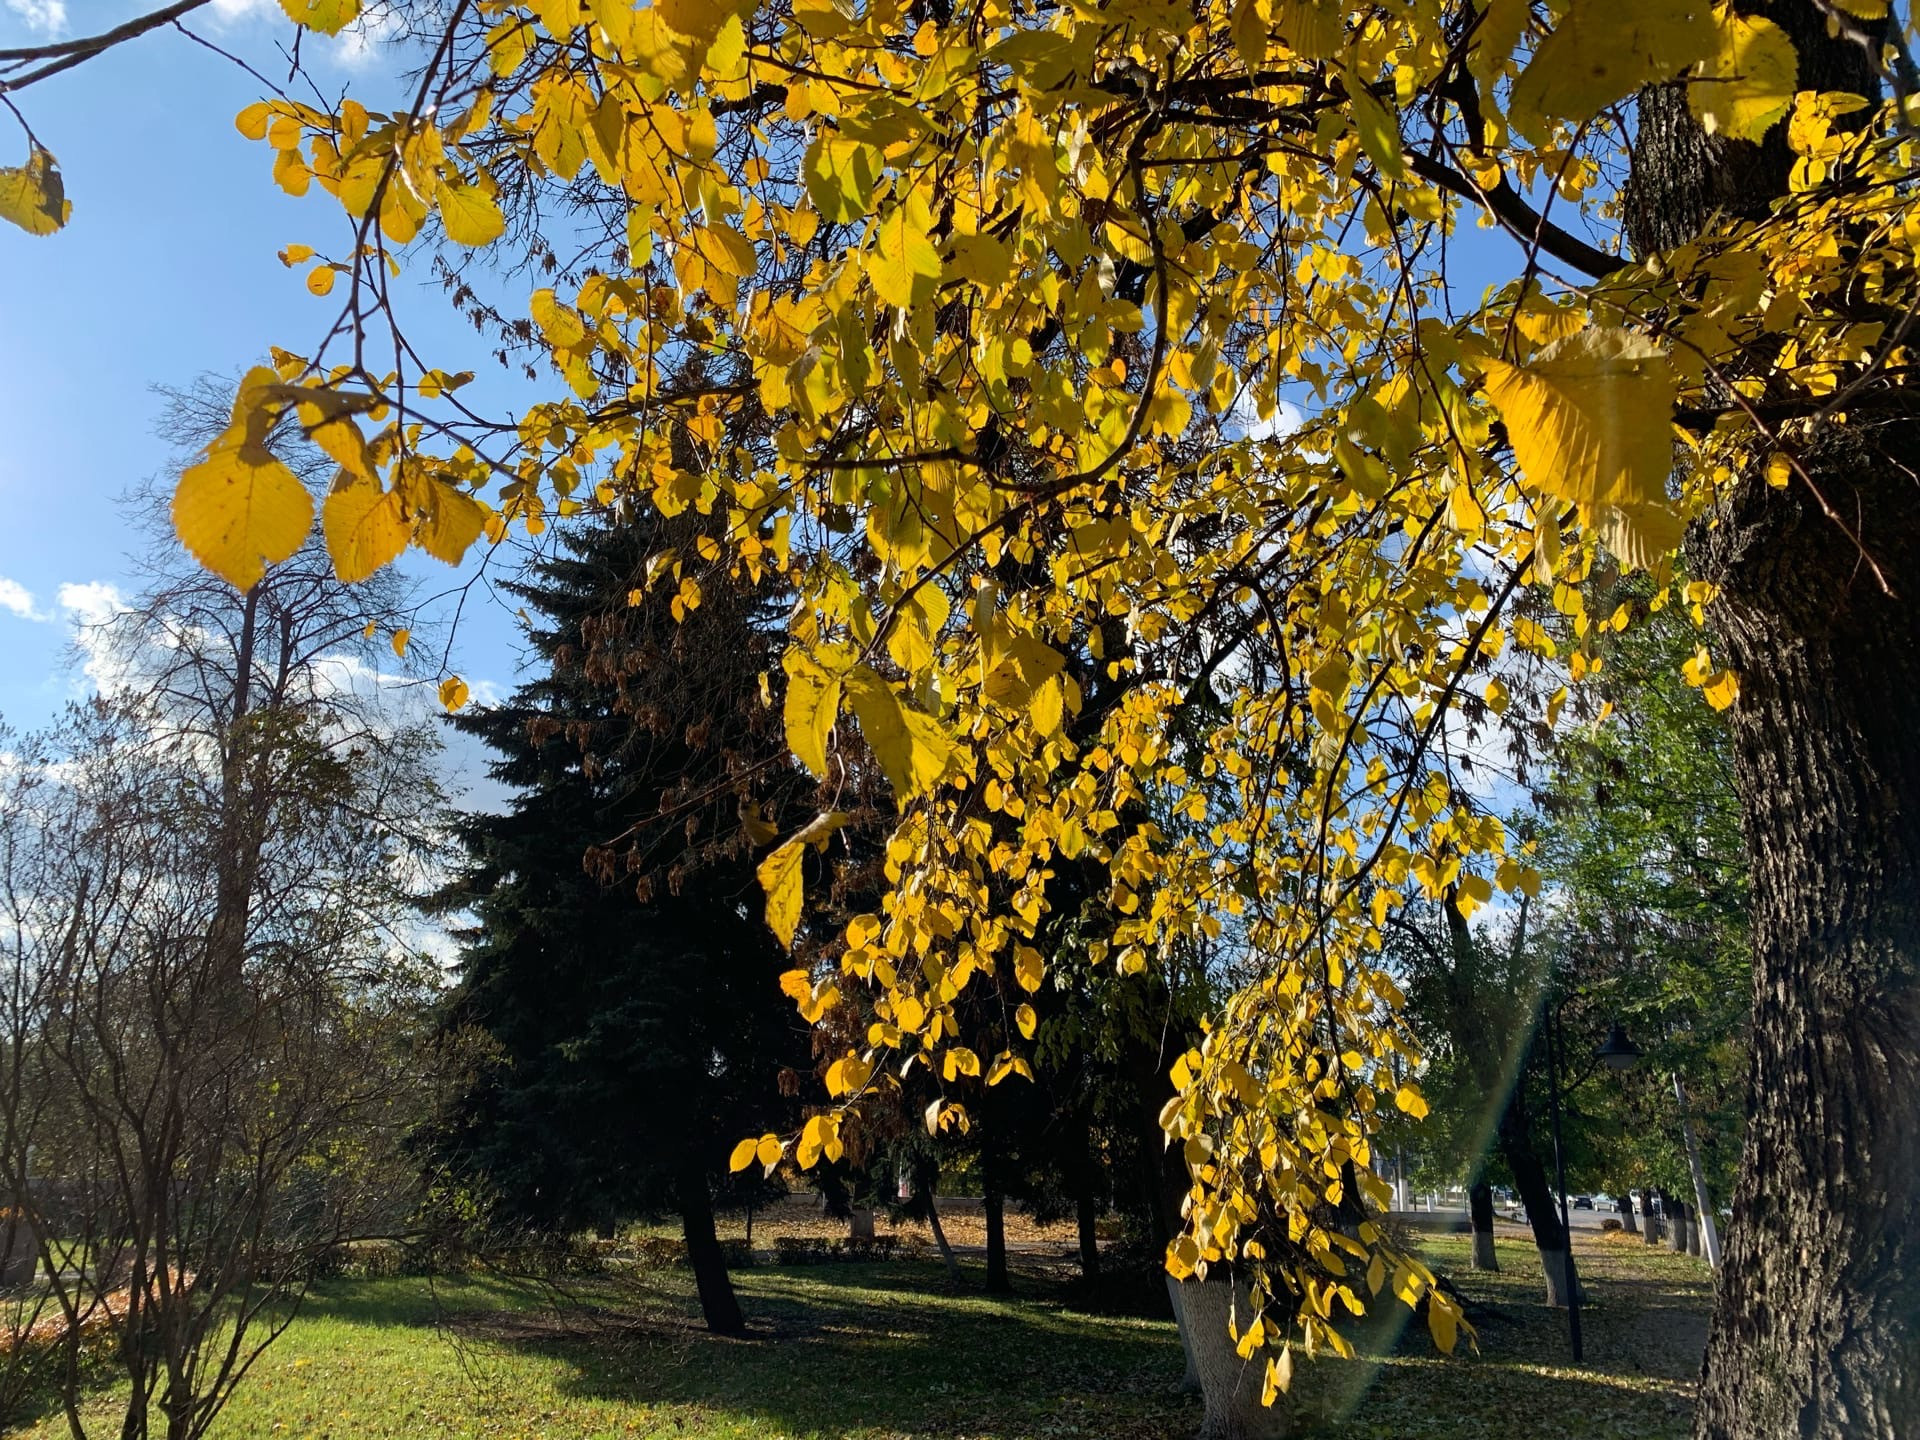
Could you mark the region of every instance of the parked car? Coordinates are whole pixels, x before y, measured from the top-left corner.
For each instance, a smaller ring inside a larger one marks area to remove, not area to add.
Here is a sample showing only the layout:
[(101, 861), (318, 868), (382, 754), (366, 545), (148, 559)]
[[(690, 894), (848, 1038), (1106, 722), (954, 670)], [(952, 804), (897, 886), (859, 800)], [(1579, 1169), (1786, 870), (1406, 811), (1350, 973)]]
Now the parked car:
[(1595, 1207), (1593, 1197), (1586, 1195), (1577, 1195), (1571, 1198), (1571, 1205), (1573, 1209), (1593, 1210)]
[(1598, 1211), (1616, 1212), (1618, 1208), (1618, 1203), (1615, 1198), (1605, 1192), (1599, 1192), (1593, 1196), (1594, 1208)]

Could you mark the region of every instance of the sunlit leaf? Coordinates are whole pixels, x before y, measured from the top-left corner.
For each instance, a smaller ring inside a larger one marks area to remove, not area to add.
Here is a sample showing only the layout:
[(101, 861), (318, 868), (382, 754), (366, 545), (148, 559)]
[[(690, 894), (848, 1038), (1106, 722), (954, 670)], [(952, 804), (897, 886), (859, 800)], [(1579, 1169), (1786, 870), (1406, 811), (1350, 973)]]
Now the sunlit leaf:
[(35, 144), (24, 167), (0, 167), (0, 217), (34, 235), (49, 235), (63, 227), (71, 216), (72, 204), (65, 196), (64, 185), (57, 163), (50, 152)]

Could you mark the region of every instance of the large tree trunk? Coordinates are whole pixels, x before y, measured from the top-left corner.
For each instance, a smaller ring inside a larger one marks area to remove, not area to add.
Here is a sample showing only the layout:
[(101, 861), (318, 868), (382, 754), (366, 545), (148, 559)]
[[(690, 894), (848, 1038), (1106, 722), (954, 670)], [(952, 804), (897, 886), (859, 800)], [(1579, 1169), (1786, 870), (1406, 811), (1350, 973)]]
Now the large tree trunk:
[(1483, 1179), (1470, 1185), (1468, 1192), (1472, 1242), (1472, 1267), (1477, 1270), (1497, 1272), (1499, 1268), (1493, 1233), (1494, 1209), (1491, 1185)]
[(1688, 1247), (1687, 1238), (1689, 1223), (1686, 1205), (1670, 1193), (1662, 1191), (1662, 1204), (1670, 1225), (1669, 1244), (1672, 1251), (1678, 1254), (1685, 1254)]
[(936, 1197), (929, 1195), (927, 1199), (927, 1213), (930, 1230), (945, 1267), (949, 1280), (958, 1284), (962, 1279), (962, 1274), (955, 1254), (944, 1231)]
[(1541, 1259), (1550, 1306), (1565, 1307), (1577, 1279), (1566, 1229), (1562, 1226), (1556, 1201), (1540, 1161), (1533, 1148), (1522, 1084), (1516, 1083), (1498, 1123), (1497, 1134), (1502, 1154), (1514, 1178)]
[(989, 1293), (1008, 1294), (1012, 1291), (1008, 1267), (1004, 1219), (1004, 1198), (999, 1171), (998, 1153), (990, 1136), (983, 1147), (982, 1164), (986, 1254), (986, 1289)]
[(1233, 1326), (1244, 1326), (1251, 1315), (1250, 1297), (1245, 1285), (1217, 1278), (1204, 1282), (1190, 1281), (1180, 1285), (1180, 1307), (1189, 1328), (1204, 1401), (1203, 1417), (1197, 1440), (1284, 1440), (1291, 1426), (1290, 1396), (1280, 1394), (1272, 1407), (1262, 1406), (1267, 1353), (1263, 1348), (1250, 1358), (1241, 1358), (1231, 1334)]
[(1089, 1281), (1097, 1279), (1100, 1273), (1100, 1255), (1097, 1229), (1098, 1213), (1097, 1200), (1088, 1186), (1076, 1198), (1079, 1255), (1083, 1278)]
[[(1135, 1178), (1148, 1222), (1154, 1255), (1163, 1255), (1180, 1227), (1180, 1202), (1188, 1184), (1182, 1152), (1166, 1144), (1166, 1135), (1159, 1123), (1160, 1108), (1172, 1094), (1163, 1047), (1153, 1048), (1136, 1037), (1128, 1042), (1125, 1053), (1135, 1101), (1134, 1114), (1138, 1161)], [(1183, 1348), (1184, 1369), (1180, 1387), (1182, 1393), (1197, 1393), (1202, 1387), (1182, 1297), (1183, 1284), (1166, 1275), (1166, 1287)]]
[[(1698, 1440), (1775, 1440), (1778, 1436), (1888, 1440), (1920, 1434), (1920, 705), (1920, 486), (1920, 430), (1910, 406), (1874, 409), (1883, 396), (1867, 393), (1801, 451), (1805, 479), (1775, 490), (1756, 472), (1737, 479), (1688, 538), (1693, 572), (1720, 588), (1709, 620), (1742, 691), (1730, 714), (1752, 881), (1755, 964), (1748, 1123), (1696, 1418)], [(1707, 138), (1692, 121), (1678, 86), (1644, 94), (1628, 199), (1630, 239), (1640, 252), (1692, 239), (1716, 209), (1753, 216), (1785, 192), (1789, 161), (1782, 124), (1759, 147)], [(1799, 88), (1877, 95), (1871, 49), (1831, 35), (1819, 0), (1772, 0), (1737, 7), (1776, 20), (1796, 46)]]
[(1624, 1230), (1627, 1234), (1638, 1235), (1638, 1229), (1634, 1205), (1630, 1191), (1621, 1191), (1618, 1200), (1618, 1206)]
[(731, 1282), (717, 1237), (707, 1177), (696, 1161), (683, 1162), (677, 1175), (675, 1189), (682, 1220), (684, 1239), (707, 1329), (716, 1334), (737, 1335), (745, 1333), (745, 1322)]
[(1751, 863), (1756, 967), (1748, 1127), (1705, 1372), (1698, 1435), (1720, 1440), (1783, 1436), (1909, 1437), (1920, 1433), (1920, 704), (1920, 488), (1920, 426), (1905, 416), (1870, 434), (1858, 419), (1805, 457), (1823, 492), (1896, 593), (1887, 596), (1860, 551), (1801, 485), (1778, 491), (1749, 478), (1694, 547), (1700, 573), (1723, 588), (1712, 619), (1743, 689), (1731, 715)]

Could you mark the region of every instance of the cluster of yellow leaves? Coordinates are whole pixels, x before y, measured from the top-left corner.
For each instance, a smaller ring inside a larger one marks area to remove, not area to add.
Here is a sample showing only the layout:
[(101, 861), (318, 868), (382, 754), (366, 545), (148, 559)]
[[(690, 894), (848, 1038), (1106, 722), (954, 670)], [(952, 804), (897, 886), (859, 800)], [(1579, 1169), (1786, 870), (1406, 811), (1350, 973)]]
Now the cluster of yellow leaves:
[[(1293, 1348), (1345, 1350), (1338, 1322), (1383, 1291), (1427, 1307), (1436, 1342), (1451, 1349), (1460, 1318), (1418, 1264), (1338, 1217), (1384, 1201), (1369, 1164), (1384, 1112), (1423, 1113), (1381, 932), (1408, 897), (1536, 892), (1540, 879), (1449, 761), (1449, 716), (1465, 707), (1556, 722), (1568, 688), (1598, 668), (1580, 587), (1600, 554), (1653, 570), (1663, 596), (1677, 536), (1717, 487), (1797, 438), (1741, 409), (1761, 395), (1842, 402), (1860, 375), (1904, 373), (1904, 332), (1864, 313), (1910, 306), (1916, 224), (1905, 116), (1848, 124), (1855, 101), (1797, 90), (1797, 59), (1777, 26), (1700, 0), (1107, 1), (957, 0), (941, 23), (892, 0), (802, 0), (778, 10), (724, 0), (480, 0), (447, 37), (441, 104), (424, 114), (266, 102), (239, 117), (294, 194), (317, 181), (349, 217), (353, 247), (309, 273), (309, 289), (373, 294), (432, 216), (460, 246), (502, 235), (499, 175), (623, 218), (590, 264), (531, 295), (526, 332), (564, 386), (509, 427), (508, 453), (482, 458), (486, 430), (423, 426), (404, 382), (291, 357), (255, 376), (175, 511), (194, 552), (241, 584), (305, 533), (300, 503), (261, 456), (261, 426), (289, 408), (342, 466), (322, 519), (342, 574), (366, 574), (411, 542), (453, 559), (474, 536), (599, 501), (725, 514), (731, 563), (793, 590), (781, 704), (792, 752), (829, 785), (871, 763), (899, 802), (882, 901), (782, 981), (806, 1020), (864, 1036), (826, 1072), (832, 1102), (796, 1136), (742, 1140), (734, 1167), (836, 1158), (861, 1096), (914, 1064), (940, 1078), (928, 1128), (964, 1127), (969, 1089), (1027, 1075), (1058, 871), (1097, 865), (1107, 925), (1088, 953), (1124, 978), (1229, 943), (1248, 982), (1180, 1066), (1164, 1123), (1193, 1176), (1174, 1273), (1230, 1262), (1254, 1281), (1270, 1391), (1290, 1382)], [(1512, 218), (1535, 195), (1607, 225), (1618, 107), (1645, 85), (1671, 79), (1711, 132), (1749, 142), (1786, 125), (1797, 193), (1775, 213), (1631, 265)], [(1475, 307), (1449, 289), (1444, 244), (1464, 219), (1509, 227), (1530, 264)], [(807, 855), (834, 830), (831, 812), (772, 848), (761, 867), (769, 922), (785, 941), (807, 932)], [(972, 1047), (962, 999), (989, 994), (1010, 1014), (1006, 1045)], [(1567, 619), (1566, 654), (1515, 603), (1530, 589)], [(1738, 681), (1699, 656), (1688, 672), (1714, 705), (1733, 704)], [(338, 28), (352, 4), (288, 0), (302, 23)], [(654, 567), (689, 610), (701, 593), (676, 556)], [(1721, 411), (1717, 423), (1674, 426), (1681, 407)], [(494, 513), (464, 510), (492, 482)]]

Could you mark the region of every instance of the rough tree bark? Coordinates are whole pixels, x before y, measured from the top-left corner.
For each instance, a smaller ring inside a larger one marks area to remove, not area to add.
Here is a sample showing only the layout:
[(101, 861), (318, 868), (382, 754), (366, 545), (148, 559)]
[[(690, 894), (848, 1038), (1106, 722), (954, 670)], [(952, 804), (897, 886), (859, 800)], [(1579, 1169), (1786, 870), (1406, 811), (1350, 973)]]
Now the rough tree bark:
[(1654, 1211), (1654, 1195), (1652, 1189), (1643, 1189), (1640, 1203), (1644, 1243), (1650, 1247), (1658, 1244), (1660, 1222)]
[(1639, 1233), (1635, 1213), (1635, 1208), (1630, 1191), (1622, 1190), (1619, 1196), (1619, 1211), (1624, 1231), (1628, 1234), (1635, 1235)]
[[(1813, 439), (1801, 457), (1811, 481), (1771, 489), (1757, 472), (1741, 477), (1687, 538), (1694, 574), (1720, 587), (1709, 617), (1721, 651), (1742, 682), (1730, 715), (1752, 881), (1755, 960), (1748, 1124), (1696, 1419), (1696, 1440), (1888, 1440), (1920, 1434), (1920, 705), (1920, 414), (1896, 390), (1878, 390)], [(1643, 94), (1628, 208), (1631, 241), (1640, 253), (1693, 238), (1717, 208), (1752, 215), (1786, 191), (1785, 125), (1759, 147), (1710, 139), (1693, 123), (1676, 88)], [(1771, 0), (1737, 7), (1775, 20), (1796, 45), (1800, 88), (1877, 94), (1868, 48), (1831, 36), (1820, 0)]]
[(1871, 435), (1860, 422), (1828, 436), (1813, 471), (1831, 506), (1844, 515), (1896, 593), (1884, 595), (1856, 547), (1800, 487), (1777, 491), (1748, 480), (1725, 508), (1723, 527), (1694, 546), (1703, 575), (1723, 588), (1712, 619), (1743, 685), (1732, 720), (1752, 871), (1756, 966), (1748, 1131), (1728, 1233), (1697, 1434), (1708, 1440), (1784, 1435), (1887, 1438), (1920, 1434), (1920, 707), (1920, 487), (1920, 423), (1904, 415)]
[(1234, 1320), (1243, 1325), (1252, 1312), (1246, 1285), (1214, 1277), (1205, 1282), (1188, 1281), (1180, 1285), (1182, 1311), (1193, 1331), (1193, 1345), (1205, 1406), (1197, 1440), (1285, 1440), (1292, 1426), (1290, 1396), (1279, 1396), (1272, 1407), (1261, 1406), (1267, 1353), (1259, 1350), (1250, 1358), (1241, 1358), (1229, 1333)]

